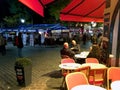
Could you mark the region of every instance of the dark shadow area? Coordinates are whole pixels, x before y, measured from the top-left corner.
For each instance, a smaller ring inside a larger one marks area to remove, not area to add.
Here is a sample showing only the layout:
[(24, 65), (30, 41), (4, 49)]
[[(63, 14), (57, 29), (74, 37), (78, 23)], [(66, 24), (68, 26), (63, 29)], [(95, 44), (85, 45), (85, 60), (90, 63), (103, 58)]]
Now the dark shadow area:
[(45, 90), (65, 90), (61, 87), (63, 78), (62, 75), (61, 70), (56, 70), (49, 72), (41, 76), (45, 76), (50, 77), (49, 81), (48, 79), (46, 83), (47, 89)]
[(56, 71), (52, 71), (42, 75), (43, 76), (47, 76), (53, 78), (62, 78), (62, 75), (61, 70), (54, 70)]
[(62, 78), (51, 78), (46, 82), (47, 90), (65, 90), (61, 87), (62, 83)]

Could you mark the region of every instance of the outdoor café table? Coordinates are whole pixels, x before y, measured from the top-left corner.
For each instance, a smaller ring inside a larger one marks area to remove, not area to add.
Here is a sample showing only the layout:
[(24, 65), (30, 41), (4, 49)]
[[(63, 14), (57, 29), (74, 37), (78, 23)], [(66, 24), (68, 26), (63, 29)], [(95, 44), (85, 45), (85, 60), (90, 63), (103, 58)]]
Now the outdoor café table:
[(79, 68), (80, 68), (81, 64), (75, 63), (62, 63), (64, 64), (60, 64), (59, 67), (62, 69), (64, 69), (68, 71), (69, 72), (73, 71)]
[(75, 54), (75, 57), (78, 63), (83, 64), (81, 63), (85, 63), (85, 59), (86, 59), (89, 53), (89, 51), (84, 51), (79, 54)]
[(107, 68), (104, 64), (94, 63), (85, 63), (81, 65), (84, 66), (90, 66), (91, 69), (98, 69)]
[(120, 90), (120, 80), (116, 80), (118, 81), (113, 81), (111, 84), (111, 90)]
[(99, 86), (91, 85), (78, 85), (74, 87), (70, 90), (106, 90), (106, 89)]

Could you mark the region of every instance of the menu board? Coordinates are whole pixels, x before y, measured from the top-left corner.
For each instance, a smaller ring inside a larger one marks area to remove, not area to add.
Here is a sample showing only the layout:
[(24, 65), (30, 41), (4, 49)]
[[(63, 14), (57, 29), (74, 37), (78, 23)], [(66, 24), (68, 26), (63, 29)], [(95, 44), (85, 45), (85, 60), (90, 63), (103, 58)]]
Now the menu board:
[(24, 71), (22, 67), (16, 67), (18, 66), (15, 67), (17, 82), (18, 80), (19, 85), (24, 85), (25, 82), (24, 77)]

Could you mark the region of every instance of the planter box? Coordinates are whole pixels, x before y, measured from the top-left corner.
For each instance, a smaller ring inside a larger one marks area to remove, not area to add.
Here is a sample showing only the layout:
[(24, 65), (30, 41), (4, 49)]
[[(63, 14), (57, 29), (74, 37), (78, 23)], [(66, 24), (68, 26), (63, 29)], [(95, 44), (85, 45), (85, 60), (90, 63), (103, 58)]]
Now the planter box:
[(26, 86), (30, 84), (31, 84), (32, 76), (32, 65), (28, 65), (23, 67), (22, 65), (17, 66), (16, 64), (15, 69), (17, 81), (20, 86)]

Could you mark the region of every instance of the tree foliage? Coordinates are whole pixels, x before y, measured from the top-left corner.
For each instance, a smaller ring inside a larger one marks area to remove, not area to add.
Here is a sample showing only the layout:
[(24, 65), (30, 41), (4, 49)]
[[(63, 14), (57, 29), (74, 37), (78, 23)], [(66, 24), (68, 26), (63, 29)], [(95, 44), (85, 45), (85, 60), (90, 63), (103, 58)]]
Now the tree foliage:
[(30, 14), (27, 8), (24, 6), (19, 2), (17, 1), (19, 0), (7, 0), (8, 3), (10, 7), (9, 8), (9, 12), (10, 12), (9, 16), (6, 16), (2, 19), (4, 20), (7, 27), (15, 27), (19, 25), (20, 23), (20, 19), (23, 18), (24, 18), (26, 22), (24, 23), (28, 24), (32, 22)]
[(70, 3), (71, 0), (58, 0), (47, 8), (49, 8), (49, 14), (54, 17), (55, 20), (59, 20), (60, 12), (68, 3)]
[[(37, 19), (39, 22), (44, 23), (57, 23), (61, 21), (59, 20), (60, 10), (61, 10), (72, 0), (56, 0), (48, 5), (46, 6), (45, 11), (45, 17), (41, 18), (41, 16), (35, 17), (36, 15), (37, 16), (35, 12), (33, 14), (33, 11), (21, 3), (17, 0), (6, 0), (6, 3), (7, 1), (9, 8), (8, 6), (9, 11), (9, 15), (7, 15), (3, 18), (4, 22), (7, 27), (15, 27), (19, 25), (20, 23), (20, 18), (24, 18), (26, 22), (24, 23), (26, 24), (33, 23), (34, 19)], [(34, 14), (35, 16), (33, 16)]]

